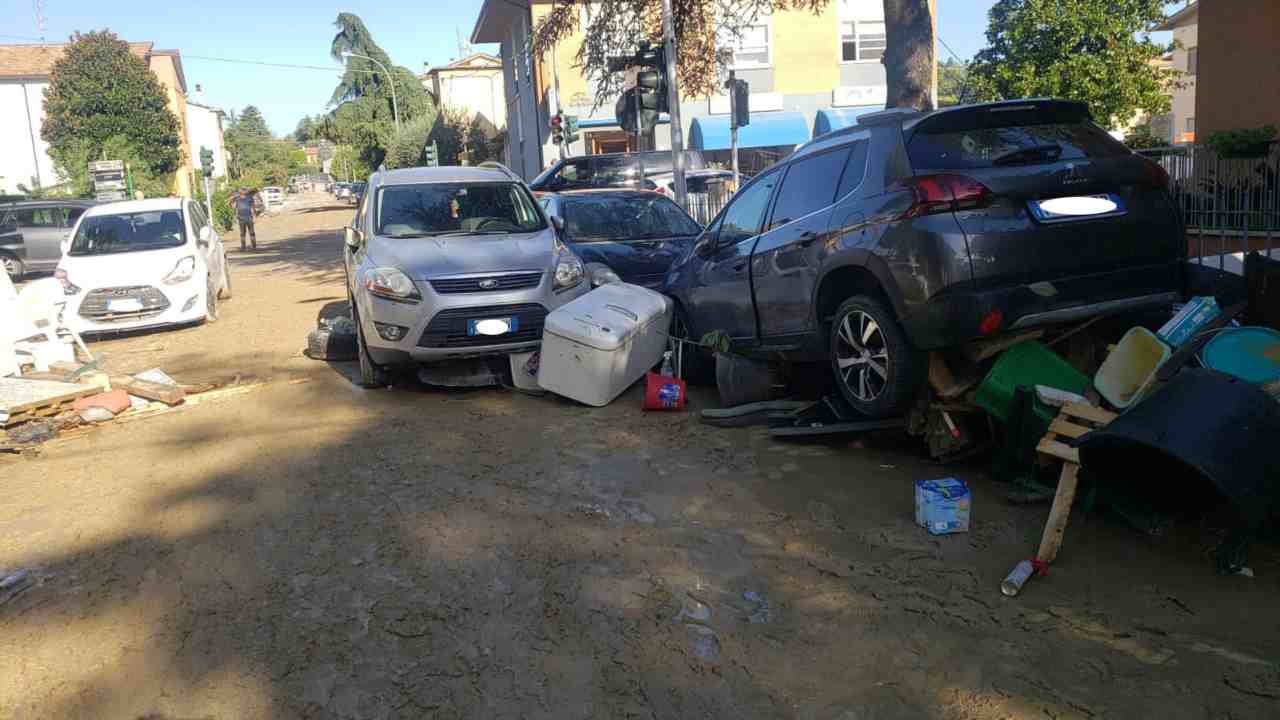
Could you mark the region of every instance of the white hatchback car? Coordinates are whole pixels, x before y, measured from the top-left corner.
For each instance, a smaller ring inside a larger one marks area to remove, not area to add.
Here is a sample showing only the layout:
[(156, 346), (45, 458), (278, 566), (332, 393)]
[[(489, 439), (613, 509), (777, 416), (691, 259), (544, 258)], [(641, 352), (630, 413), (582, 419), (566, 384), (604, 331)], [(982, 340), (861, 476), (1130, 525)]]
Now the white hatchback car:
[(80, 333), (128, 330), (217, 319), (219, 298), (231, 297), (231, 280), (223, 243), (200, 204), (181, 197), (110, 203), (94, 207), (85, 212), (63, 244), (63, 254), (55, 276), (61, 282), (68, 300), (63, 321)]

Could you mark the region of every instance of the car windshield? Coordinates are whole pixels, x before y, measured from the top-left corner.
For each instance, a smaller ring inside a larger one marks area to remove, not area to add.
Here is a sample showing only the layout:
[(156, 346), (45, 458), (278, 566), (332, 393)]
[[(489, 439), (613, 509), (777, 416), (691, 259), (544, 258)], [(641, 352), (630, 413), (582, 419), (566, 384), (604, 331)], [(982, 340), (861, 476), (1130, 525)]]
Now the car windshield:
[(631, 193), (623, 195), (602, 195), (565, 198), (562, 202), (566, 236), (571, 241), (586, 241), (601, 240), (624, 241), (695, 235), (701, 231), (700, 226), (669, 199), (655, 193)]
[(527, 191), (517, 183), (500, 182), (496, 183), (431, 183), (383, 187), (377, 192), (377, 235), (389, 237), (418, 237), (451, 234), (501, 234), (533, 232), (545, 228), (545, 221)]
[(1025, 109), (1015, 106), (976, 112), (945, 112), (936, 118), (926, 119), (912, 136), (907, 146), (912, 166), (917, 169), (965, 169), (1052, 163), (1061, 160), (1077, 160), (1129, 154), (1125, 147), (1085, 117), (1072, 116), (1071, 109), (1031, 106)]
[(180, 209), (171, 209), (131, 213), (89, 216), (82, 219), (68, 251), (70, 256), (85, 256), (154, 250), (183, 246), (186, 242), (186, 233)]

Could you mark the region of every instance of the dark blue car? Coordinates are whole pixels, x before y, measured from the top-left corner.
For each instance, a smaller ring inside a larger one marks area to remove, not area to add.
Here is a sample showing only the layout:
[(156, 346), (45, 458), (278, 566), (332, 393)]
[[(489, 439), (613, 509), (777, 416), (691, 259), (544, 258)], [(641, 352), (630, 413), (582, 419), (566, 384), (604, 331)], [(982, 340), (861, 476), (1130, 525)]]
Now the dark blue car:
[(582, 190), (542, 195), (539, 202), (562, 229), (561, 237), (598, 277), (605, 267), (623, 281), (655, 289), (660, 287), (668, 269), (675, 260), (685, 254), (702, 227), (672, 200), (656, 192), (633, 190)]

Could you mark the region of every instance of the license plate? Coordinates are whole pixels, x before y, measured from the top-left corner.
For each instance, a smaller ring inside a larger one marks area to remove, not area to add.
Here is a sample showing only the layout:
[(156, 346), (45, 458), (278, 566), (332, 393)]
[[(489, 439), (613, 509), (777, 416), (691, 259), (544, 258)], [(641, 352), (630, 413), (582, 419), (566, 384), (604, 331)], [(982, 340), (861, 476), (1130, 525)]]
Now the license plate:
[(518, 318), (512, 317), (499, 318), (468, 320), (466, 333), (470, 336), (498, 336), (516, 332), (518, 328)]
[(108, 300), (107, 309), (112, 312), (135, 312), (143, 310), (143, 304), (141, 300), (136, 298), (124, 298), (118, 299)]
[(1122, 202), (1119, 197), (1113, 194), (1100, 194), (1096, 195), (1059, 197), (1029, 202), (1029, 208), (1038, 221), (1049, 223), (1085, 219), (1123, 214), (1125, 210)]

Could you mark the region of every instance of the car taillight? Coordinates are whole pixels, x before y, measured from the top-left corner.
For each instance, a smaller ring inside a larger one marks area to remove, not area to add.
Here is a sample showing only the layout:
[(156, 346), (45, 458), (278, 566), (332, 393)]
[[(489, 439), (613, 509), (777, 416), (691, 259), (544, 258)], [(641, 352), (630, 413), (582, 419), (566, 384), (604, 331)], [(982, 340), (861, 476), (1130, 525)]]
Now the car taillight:
[(910, 191), (913, 195), (913, 204), (898, 217), (904, 219), (945, 212), (979, 208), (989, 205), (994, 198), (994, 194), (982, 183), (970, 177), (951, 174), (937, 174), (912, 177), (899, 182), (896, 188)]
[(1144, 173), (1147, 179), (1154, 187), (1161, 188), (1165, 188), (1168, 186), (1170, 177), (1167, 171), (1159, 164), (1149, 159), (1144, 158)]

